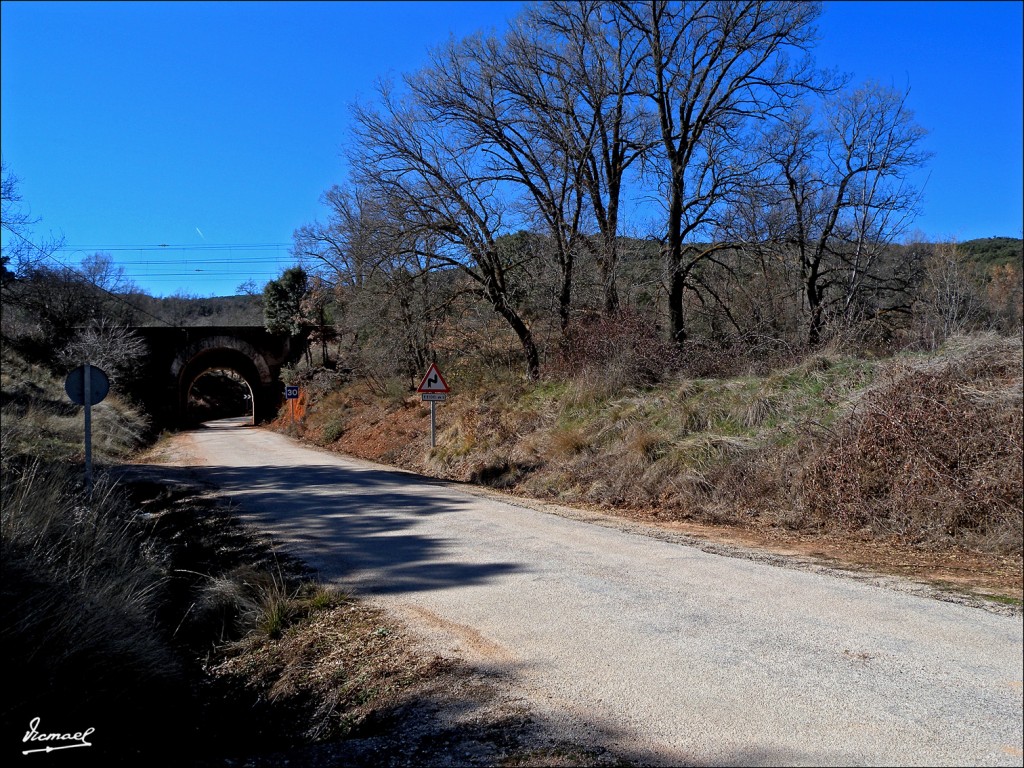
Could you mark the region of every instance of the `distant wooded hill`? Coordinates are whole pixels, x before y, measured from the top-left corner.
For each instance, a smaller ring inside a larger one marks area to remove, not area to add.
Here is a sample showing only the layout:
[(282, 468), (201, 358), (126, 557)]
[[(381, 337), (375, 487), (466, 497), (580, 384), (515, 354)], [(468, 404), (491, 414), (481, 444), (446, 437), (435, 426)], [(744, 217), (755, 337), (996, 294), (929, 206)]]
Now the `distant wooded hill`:
[(1018, 238), (998, 237), (991, 237), (967, 241), (959, 244), (959, 249), (971, 260), (986, 266), (1009, 264), (1021, 265), (1024, 261), (1024, 240)]
[(138, 324), (144, 326), (161, 324), (158, 319), (177, 326), (264, 326), (262, 295), (246, 295), (202, 298), (183, 296), (174, 296), (162, 298), (153, 297), (143, 293), (132, 293), (126, 297), (130, 304), (142, 311), (137, 318)]
[[(155, 317), (178, 326), (262, 326), (264, 322), (263, 295), (245, 295), (202, 298), (198, 297), (178, 296), (159, 298), (142, 293), (133, 293), (128, 296), (131, 304), (146, 313), (139, 316), (140, 325), (159, 324)], [(1024, 239), (1005, 237), (991, 237), (971, 240), (956, 244), (958, 249), (968, 262), (973, 262), (984, 268), (1006, 265), (1013, 265), (1019, 268), (1024, 264)], [(624, 237), (626, 244), (634, 247), (623, 247), (623, 267), (626, 273), (630, 272), (630, 264), (651, 263), (656, 269), (659, 256), (656, 244), (646, 241), (635, 241)]]

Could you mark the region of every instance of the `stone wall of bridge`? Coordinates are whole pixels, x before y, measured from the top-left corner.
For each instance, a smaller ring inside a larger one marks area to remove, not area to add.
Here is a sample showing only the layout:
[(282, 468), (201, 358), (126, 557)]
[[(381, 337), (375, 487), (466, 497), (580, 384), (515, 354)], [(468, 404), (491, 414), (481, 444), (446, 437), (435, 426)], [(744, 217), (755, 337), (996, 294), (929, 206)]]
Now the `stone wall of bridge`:
[(283, 400), (283, 386), (279, 378), (280, 368), (296, 360), (304, 348), (302, 339), (270, 333), (261, 327), (240, 326), (226, 327), (220, 326), (179, 328), (155, 327), (134, 327), (132, 331), (145, 340), (148, 352), (139, 363), (140, 371), (130, 393), (148, 410), (157, 429), (189, 426), (188, 396), (191, 386), (206, 372), (218, 369), (232, 370), (244, 379), (252, 394), (254, 420), (258, 422), (274, 417)]

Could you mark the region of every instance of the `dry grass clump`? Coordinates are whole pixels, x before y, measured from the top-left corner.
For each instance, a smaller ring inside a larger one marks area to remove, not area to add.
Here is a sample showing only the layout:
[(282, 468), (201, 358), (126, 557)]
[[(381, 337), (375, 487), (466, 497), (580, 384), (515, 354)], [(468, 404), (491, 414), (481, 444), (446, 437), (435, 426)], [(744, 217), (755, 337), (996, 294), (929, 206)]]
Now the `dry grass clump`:
[(69, 458), (84, 452), (82, 419), (69, 412), (58, 411), (53, 408), (35, 404), (6, 406), (1, 413), (2, 431), (0, 435), (5, 456), (28, 455), (38, 452), (52, 456)]
[(1001, 553), (1021, 552), (1022, 530), (1024, 443), (1022, 439), (1022, 339), (983, 335), (952, 340), (939, 357), (920, 361), (897, 361), (888, 366), (878, 384), (866, 391), (804, 471), (801, 495), (809, 513), (826, 524), (853, 529), (861, 528), (916, 544), (955, 542)]
[(591, 440), (586, 431), (577, 426), (562, 426), (551, 431), (548, 444), (548, 454), (551, 458), (558, 459), (574, 457), (587, 449), (591, 445)]
[(626, 452), (642, 463), (651, 464), (664, 455), (670, 443), (666, 436), (657, 430), (639, 425), (624, 436)]
[(746, 399), (740, 406), (736, 415), (737, 421), (746, 429), (755, 429), (778, 417), (782, 411), (782, 399), (778, 394), (770, 393)]
[[(145, 444), (149, 421), (143, 414), (133, 407), (126, 404), (115, 396), (112, 396), (92, 409), (93, 450), (99, 461), (113, 461), (125, 458)], [(84, 417), (78, 416), (82, 420), (84, 436)]]
[(206, 582), (197, 589), (196, 599), (183, 623), (195, 634), (195, 627), (202, 627), (202, 635), (221, 643), (234, 641), (249, 636), (258, 635), (278, 639), (286, 628), (308, 615), (312, 607), (324, 607), (334, 599), (328, 587), (311, 583), (296, 584), (279, 568), (257, 568), (247, 562), (224, 573), (208, 576)]
[[(229, 650), (228, 654), (211, 669), (216, 688), (225, 695), (252, 702), (237, 712), (237, 729), (255, 737), (257, 745), (264, 740), (280, 748), (282, 744), (296, 745), (346, 737), (376, 710), (387, 706), (413, 685), (437, 673), (441, 660), (417, 654), (404, 630), (380, 610), (352, 601), (337, 601), (274, 639), (262, 634), (252, 635)], [(231, 729), (233, 723), (223, 722), (218, 725)], [(252, 749), (252, 737), (245, 745)]]
[(109, 765), (133, 762), (133, 751), (158, 738), (163, 727), (146, 715), (157, 700), (170, 711), (165, 727), (179, 730), (188, 710), (184, 703), (187, 691), (180, 681), (181, 666), (155, 624), (164, 584), (161, 569), (129, 521), (130, 512), (124, 499), (101, 477), (91, 501), (81, 494), (78, 473), (67, 467), (9, 461), (4, 464), (0, 521), (0, 656), (10, 662), (6, 671), (0, 717), (4, 734), (26, 726), (30, 717), (41, 716), (47, 723), (124, 732), (113, 752), (94, 750), (94, 757)]

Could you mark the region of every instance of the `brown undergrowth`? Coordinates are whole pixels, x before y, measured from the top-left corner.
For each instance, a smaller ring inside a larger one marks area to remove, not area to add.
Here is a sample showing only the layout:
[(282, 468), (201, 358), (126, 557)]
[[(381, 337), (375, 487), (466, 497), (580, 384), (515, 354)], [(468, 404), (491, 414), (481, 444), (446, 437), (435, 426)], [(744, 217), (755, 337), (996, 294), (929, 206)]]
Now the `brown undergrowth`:
[(947, 541), (1006, 556), (1021, 551), (1021, 489), (1024, 484), (1024, 445), (1022, 435), (1020, 347), (996, 338), (980, 340), (956, 340), (941, 357), (925, 361), (896, 363), (887, 367), (877, 383), (859, 398), (818, 459), (805, 472), (802, 496), (810, 514), (819, 519), (836, 518), (842, 526), (853, 529), (867, 528), (915, 544), (938, 546)]

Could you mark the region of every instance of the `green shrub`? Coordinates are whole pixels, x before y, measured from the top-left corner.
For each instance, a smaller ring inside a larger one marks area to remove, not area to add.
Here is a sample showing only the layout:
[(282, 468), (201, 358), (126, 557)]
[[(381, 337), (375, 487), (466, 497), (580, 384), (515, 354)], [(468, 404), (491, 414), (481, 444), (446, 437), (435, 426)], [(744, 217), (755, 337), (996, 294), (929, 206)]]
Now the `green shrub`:
[(345, 420), (342, 418), (332, 418), (324, 424), (322, 431), (322, 440), (325, 445), (331, 444), (341, 438), (345, 431)]

